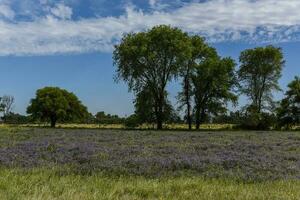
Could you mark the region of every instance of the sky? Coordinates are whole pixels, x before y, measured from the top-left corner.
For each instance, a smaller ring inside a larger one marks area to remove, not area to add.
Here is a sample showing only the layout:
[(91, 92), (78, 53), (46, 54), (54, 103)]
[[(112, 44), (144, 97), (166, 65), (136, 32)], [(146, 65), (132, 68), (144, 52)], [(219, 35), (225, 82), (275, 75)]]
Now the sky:
[[(238, 64), (239, 53), (246, 49), (271, 44), (282, 48), (286, 62), (280, 82), (281, 87), (285, 90), (287, 85), (296, 75), (300, 75), (300, 0), (295, 0), (0, 0), (0, 95), (13, 95), (16, 101), (13, 112), (25, 113), (31, 98), (33, 98), (37, 89), (47, 86), (56, 86), (64, 88), (76, 94), (92, 113), (102, 111), (123, 116), (131, 114), (133, 110), (132, 100), (134, 98), (124, 83), (115, 83), (113, 78), (116, 68), (113, 64), (112, 57), (113, 48), (126, 33), (144, 31), (156, 25), (165, 24), (178, 27), (192, 35), (196, 34), (205, 37), (207, 42), (216, 48), (221, 56), (234, 58)], [(172, 83), (168, 86), (171, 101), (176, 104), (175, 96), (180, 88), (179, 84)], [(283, 92), (275, 93), (275, 99), (282, 98)], [(241, 104), (247, 103), (245, 99), (241, 97)]]

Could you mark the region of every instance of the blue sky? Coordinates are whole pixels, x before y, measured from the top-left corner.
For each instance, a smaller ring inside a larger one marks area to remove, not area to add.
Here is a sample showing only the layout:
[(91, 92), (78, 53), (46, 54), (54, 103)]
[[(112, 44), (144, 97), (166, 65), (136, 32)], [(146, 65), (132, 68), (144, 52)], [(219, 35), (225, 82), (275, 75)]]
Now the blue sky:
[[(92, 113), (103, 110), (110, 113), (124, 115), (133, 113), (132, 101), (133, 97), (128, 91), (126, 85), (113, 83), (114, 68), (112, 64), (112, 58), (113, 45), (117, 43), (124, 33), (142, 31), (159, 24), (168, 24), (179, 27), (191, 34), (198, 34), (204, 36), (211, 45), (217, 48), (221, 56), (230, 56), (237, 60), (240, 52), (245, 49), (270, 44), (282, 47), (286, 59), (286, 63), (280, 83), (285, 90), (287, 83), (296, 75), (300, 75), (299, 57), (300, 47), (300, 0), (261, 0), (257, 1), (249, 0), (155, 0), (133, 0), (129, 1), (121, 0), (110, 1), (106, 0), (0, 0), (0, 96), (6, 94), (15, 96), (16, 100), (14, 111), (24, 113), (29, 102), (37, 89), (46, 86), (57, 86), (65, 88), (77, 94)], [(179, 88), (178, 84), (169, 84), (170, 98), (174, 102), (174, 98)], [(274, 98), (280, 98), (283, 93), (277, 93)], [(241, 104), (245, 103), (242, 97)]]

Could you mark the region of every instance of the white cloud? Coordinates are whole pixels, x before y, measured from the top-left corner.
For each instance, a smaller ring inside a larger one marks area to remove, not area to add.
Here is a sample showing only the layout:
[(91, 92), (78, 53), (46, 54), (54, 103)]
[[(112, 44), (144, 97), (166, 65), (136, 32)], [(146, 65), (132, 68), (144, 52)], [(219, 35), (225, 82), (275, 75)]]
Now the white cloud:
[(69, 7), (64, 5), (65, 4), (59, 4), (55, 7), (50, 9), (51, 13), (56, 17), (57, 17), (61, 19), (69, 19), (71, 18), (73, 13), (72, 8)]
[(144, 13), (143, 11), (130, 8), (127, 8), (126, 14), (118, 17), (102, 17), (91, 19), (83, 19), (76, 21), (69, 20), (72, 14), (68, 9), (58, 9), (55, 15), (60, 18), (55, 18), (51, 17), (41, 18), (31, 22), (23, 22), (11, 23), (0, 20), (0, 55), (29, 55), (65, 53), (79, 53), (93, 51), (111, 51), (113, 46), (122, 36), (125, 33), (144, 30), (153, 26), (161, 24), (169, 24), (173, 26), (177, 26), (193, 34), (200, 34), (204, 36), (211, 42), (242, 40), (253, 42), (278, 42), (300, 40), (300, 0), (262, 0), (258, 1), (248, 0), (212, 0), (204, 3), (196, 3), (186, 4), (180, 8), (170, 12), (164, 11), (154, 11), (151, 13)]
[(1, 5), (0, 6), (0, 16), (4, 17), (4, 18), (12, 20), (15, 16), (15, 12), (7, 5), (3, 4)]
[(149, 0), (149, 4), (151, 7), (155, 6), (155, 5), (157, 2), (157, 0)]

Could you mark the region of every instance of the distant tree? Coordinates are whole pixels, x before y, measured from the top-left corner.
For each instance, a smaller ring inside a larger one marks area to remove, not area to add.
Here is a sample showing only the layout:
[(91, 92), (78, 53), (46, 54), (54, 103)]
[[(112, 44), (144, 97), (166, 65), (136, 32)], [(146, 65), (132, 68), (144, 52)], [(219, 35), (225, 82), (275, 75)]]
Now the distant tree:
[(202, 37), (195, 35), (197, 36), (191, 36), (190, 38), (191, 52), (190, 56), (182, 67), (183, 68), (179, 71), (183, 79), (182, 86), (182, 91), (179, 93), (178, 98), (180, 105), (180, 109), (184, 107), (186, 107), (185, 111), (186, 113), (185, 119), (186, 119), (188, 126), (191, 131), (192, 127), (192, 79), (191, 81), (192, 76), (195, 72), (196, 66), (202, 62), (209, 57), (216, 57), (217, 55), (216, 51), (212, 48), (207, 45)]
[(117, 115), (106, 114), (104, 111), (103, 111), (96, 113), (95, 117), (97, 122), (97, 123), (106, 124), (118, 124), (123, 123), (124, 119), (120, 117)]
[(12, 112), (14, 102), (15, 100), (13, 96), (10, 96), (6, 95), (1, 98), (1, 104), (4, 117), (5, 116)]
[(294, 125), (300, 124), (300, 77), (295, 77), (295, 78), (288, 86), (288, 90), (285, 94), (285, 98), (280, 102), (280, 106), (277, 110), (277, 115), (279, 122), (279, 126), (283, 127), (284, 125), (288, 128)]
[(35, 119), (43, 121), (51, 121), (51, 127), (55, 127), (58, 121), (62, 122), (66, 122), (80, 120), (84, 119), (88, 115), (87, 109), (78, 99), (74, 94), (67, 91), (68, 90), (61, 89), (57, 87), (45, 87), (45, 88), (37, 90), (35, 99), (30, 100), (32, 101), (27, 109), (27, 113), (32, 115), (31, 116)]
[(210, 114), (216, 115), (220, 113), (224, 113), (227, 111), (226, 106), (229, 101), (236, 102), (237, 96), (233, 92), (234, 87), (236, 86), (235, 65), (234, 61), (229, 58), (219, 59), (221, 58), (212, 58), (206, 60), (198, 65), (196, 69), (196, 73), (192, 76), (193, 90), (195, 102), (195, 111), (196, 129), (200, 129), (200, 123), (205, 121)]
[(11, 113), (13, 112), (9, 113), (2, 117), (2, 118), (5, 123), (12, 124), (24, 124), (29, 123), (31, 122), (31, 118), (27, 116), (22, 115), (17, 113)]
[(114, 59), (114, 63), (117, 67), (117, 71), (116, 80), (123, 80), (128, 83), (129, 89), (136, 94), (144, 90), (145, 87), (149, 87), (155, 104), (158, 108), (155, 113), (157, 126), (158, 129), (162, 129), (162, 125), (165, 120), (163, 115), (166, 95), (166, 87), (168, 82), (179, 75), (180, 69), (190, 56), (190, 47), (188, 35), (177, 28), (171, 28), (170, 26), (160, 25), (162, 26), (157, 26), (146, 32), (136, 33), (131, 33), (124, 36), (120, 44), (115, 47), (113, 59)]
[(273, 46), (266, 46), (253, 49), (249, 49), (242, 52), (240, 56), (240, 61), (241, 65), (238, 72), (238, 76), (240, 83), (240, 92), (248, 97), (250, 101), (251, 112), (259, 114), (264, 110), (268, 110), (273, 107), (274, 103), (272, 96), (272, 92), (280, 90), (280, 85), (279, 87), (278, 81), (281, 76), (282, 69), (285, 62), (283, 58), (282, 50)]

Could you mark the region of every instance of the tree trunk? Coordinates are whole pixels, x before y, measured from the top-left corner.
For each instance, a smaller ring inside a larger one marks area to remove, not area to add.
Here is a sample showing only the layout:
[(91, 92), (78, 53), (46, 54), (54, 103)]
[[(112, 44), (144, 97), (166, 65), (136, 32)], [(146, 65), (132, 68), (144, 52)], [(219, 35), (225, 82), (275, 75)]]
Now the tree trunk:
[(162, 130), (163, 129), (163, 125), (162, 120), (158, 118), (157, 123), (157, 130)]
[(57, 121), (55, 117), (51, 117), (51, 128), (55, 128), (56, 124)]
[(200, 116), (200, 109), (198, 106), (196, 109), (196, 130), (199, 130), (200, 128), (200, 121), (201, 123), (200, 119), (201, 121)]
[(158, 130), (162, 130), (163, 128), (163, 112), (164, 98), (164, 94), (163, 94), (158, 98), (157, 107), (158, 107), (156, 115), (157, 123), (157, 128)]
[(187, 119), (189, 130), (193, 129), (192, 128), (192, 122), (190, 113), (191, 107), (189, 103), (187, 109), (188, 114), (187, 115)]
[(186, 76), (185, 79), (185, 94), (187, 109), (187, 121), (189, 128), (190, 131), (192, 128), (191, 112), (190, 96), (190, 90), (189, 75), (189, 71), (188, 71)]

